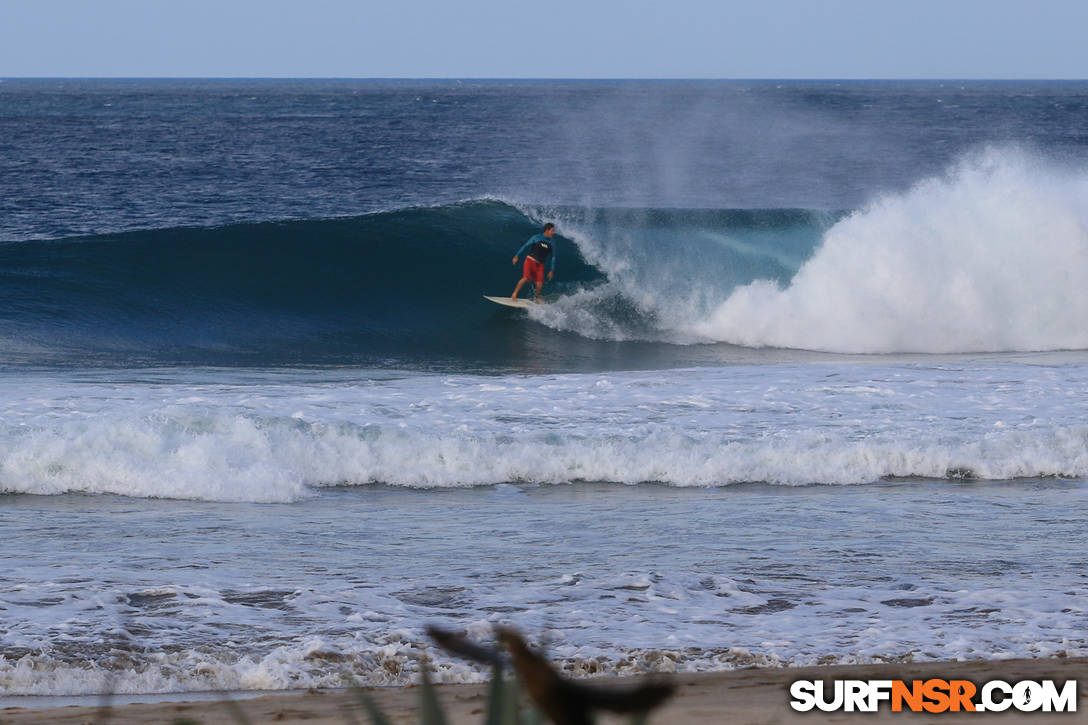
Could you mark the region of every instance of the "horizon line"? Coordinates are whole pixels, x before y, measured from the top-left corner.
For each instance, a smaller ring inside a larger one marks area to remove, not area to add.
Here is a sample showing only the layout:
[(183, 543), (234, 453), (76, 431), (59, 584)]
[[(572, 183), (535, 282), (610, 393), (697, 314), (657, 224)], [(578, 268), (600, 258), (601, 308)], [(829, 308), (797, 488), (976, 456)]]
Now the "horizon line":
[(84, 76), (51, 75), (33, 76), (0, 76), (0, 80), (209, 80), (362, 81), (448, 81), (453, 82), (476, 81), (511, 82), (519, 81), (532, 82), (613, 81), (660, 82), (680, 81), (689, 82), (929, 82), (1079, 82), (1088, 81), (1085, 77), (935, 77), (835, 77), (831, 76), (809, 77), (644, 77), (614, 77), (478, 76), (245, 76), (214, 76), (182, 75), (146, 76), (112, 75)]

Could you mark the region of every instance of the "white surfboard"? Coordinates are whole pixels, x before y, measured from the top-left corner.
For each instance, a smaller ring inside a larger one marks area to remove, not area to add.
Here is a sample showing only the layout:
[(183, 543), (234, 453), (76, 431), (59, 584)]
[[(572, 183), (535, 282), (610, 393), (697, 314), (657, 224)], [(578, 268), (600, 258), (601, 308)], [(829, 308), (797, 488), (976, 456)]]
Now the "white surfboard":
[(522, 308), (530, 308), (544, 303), (537, 303), (530, 299), (522, 299), (524, 298), (512, 299), (510, 297), (490, 296), (484, 295), (484, 299), (486, 299), (497, 304), (509, 307)]

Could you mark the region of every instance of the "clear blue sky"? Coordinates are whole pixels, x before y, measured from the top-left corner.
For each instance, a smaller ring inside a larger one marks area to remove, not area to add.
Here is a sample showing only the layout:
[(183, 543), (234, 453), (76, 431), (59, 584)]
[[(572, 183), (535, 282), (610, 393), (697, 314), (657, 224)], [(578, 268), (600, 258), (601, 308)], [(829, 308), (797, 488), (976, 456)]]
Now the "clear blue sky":
[(1088, 0), (533, 0), (91, 0), (0, 0), (0, 77), (43, 76), (613, 78), (1088, 78)]

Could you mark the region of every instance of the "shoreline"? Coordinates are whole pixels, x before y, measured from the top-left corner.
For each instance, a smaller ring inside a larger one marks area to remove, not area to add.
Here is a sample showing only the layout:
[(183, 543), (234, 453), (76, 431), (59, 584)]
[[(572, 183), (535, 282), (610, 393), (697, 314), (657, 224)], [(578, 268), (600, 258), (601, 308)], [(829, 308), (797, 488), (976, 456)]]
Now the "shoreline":
[[(677, 694), (650, 718), (650, 722), (689, 725), (700, 723), (818, 723), (848, 720), (875, 721), (917, 720), (921, 715), (891, 712), (886, 706), (878, 713), (795, 713), (789, 706), (789, 684), (798, 679), (963, 679), (978, 683), (990, 680), (1078, 680), (1077, 713), (1020, 713), (1013, 710), (986, 715), (1012, 723), (1027, 718), (1033, 723), (1088, 723), (1088, 658), (1054, 658), (966, 661), (961, 662), (941, 661), (894, 664), (834, 665), (791, 668), (750, 668), (718, 672), (677, 674), (670, 679), (677, 684)], [(108, 721), (117, 725), (172, 722), (179, 720), (217, 725), (239, 722), (234, 713), (239, 710), (253, 723), (304, 723), (323, 725), (369, 722), (346, 690), (310, 691), (299, 693), (235, 693), (210, 699), (207, 693), (181, 693), (168, 700), (138, 703), (138, 695), (124, 696), (129, 704), (115, 704), (106, 709), (99, 705), (0, 708), (0, 725), (15, 725), (46, 722), (67, 725)], [(486, 705), (487, 683), (437, 685), (437, 690), (452, 725), (482, 723)], [(418, 722), (418, 687), (365, 688), (396, 725)], [(942, 713), (940, 724), (979, 722), (979, 713)], [(600, 684), (629, 683), (642, 678), (592, 678)], [(628, 722), (627, 717), (607, 716), (598, 719), (601, 724)], [(147, 695), (153, 700), (163, 695)]]

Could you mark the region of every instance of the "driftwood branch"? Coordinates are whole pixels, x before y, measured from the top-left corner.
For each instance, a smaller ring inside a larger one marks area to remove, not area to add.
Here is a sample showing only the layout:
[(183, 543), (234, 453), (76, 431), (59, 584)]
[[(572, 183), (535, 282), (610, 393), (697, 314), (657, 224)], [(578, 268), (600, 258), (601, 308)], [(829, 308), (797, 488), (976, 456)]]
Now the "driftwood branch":
[[(591, 725), (593, 711), (604, 710), (619, 713), (646, 713), (662, 704), (675, 691), (675, 684), (663, 681), (649, 681), (630, 686), (603, 686), (575, 681), (561, 676), (546, 659), (531, 649), (517, 631), (507, 628), (498, 628), (497, 633), (499, 640), (511, 654), (513, 667), (535, 706), (556, 725)], [(504, 657), (497, 650), (475, 643), (456, 633), (429, 626), (428, 633), (437, 644), (452, 654), (481, 663), (502, 667)]]

